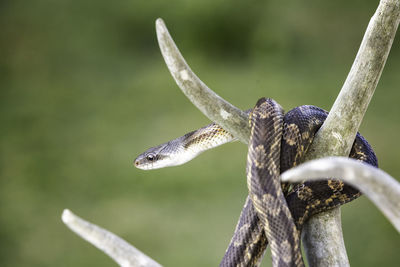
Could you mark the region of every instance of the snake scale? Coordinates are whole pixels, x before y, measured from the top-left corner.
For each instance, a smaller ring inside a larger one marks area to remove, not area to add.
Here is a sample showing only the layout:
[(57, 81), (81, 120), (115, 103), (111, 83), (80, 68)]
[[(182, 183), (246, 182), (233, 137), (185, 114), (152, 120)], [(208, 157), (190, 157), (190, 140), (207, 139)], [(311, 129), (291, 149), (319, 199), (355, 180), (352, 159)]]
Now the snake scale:
[[(280, 183), (279, 178), (280, 173), (302, 162), (316, 133), (326, 118), (328, 113), (322, 109), (308, 105), (297, 107), (284, 114), (282, 108), (272, 99), (261, 98), (257, 103), (254, 109), (248, 111), (251, 130), (247, 160), (247, 181), (249, 193), (239, 218), (235, 231), (222, 260), (219, 266), (259, 266), (268, 244), (270, 243), (273, 266), (305, 266), (301, 257), (299, 234), (304, 223), (314, 214), (342, 205), (360, 196), (360, 192), (338, 180), (329, 179), (316, 182), (305, 182), (297, 184)], [(153, 169), (183, 164), (208, 149), (236, 139), (216, 124), (213, 123), (200, 129), (158, 146), (149, 149), (137, 157), (135, 161), (135, 166), (142, 169)], [(368, 143), (358, 132), (349, 156), (377, 167), (377, 157)]]

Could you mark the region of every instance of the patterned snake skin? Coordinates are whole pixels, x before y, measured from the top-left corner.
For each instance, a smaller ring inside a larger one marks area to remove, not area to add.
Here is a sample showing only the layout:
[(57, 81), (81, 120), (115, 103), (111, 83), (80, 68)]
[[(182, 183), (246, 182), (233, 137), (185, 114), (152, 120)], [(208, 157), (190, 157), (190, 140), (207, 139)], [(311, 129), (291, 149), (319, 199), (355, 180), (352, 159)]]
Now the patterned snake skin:
[[(300, 106), (290, 111), (284, 116), (281, 108), (274, 100), (262, 98), (258, 102), (250, 115), (251, 137), (249, 144), (247, 164), (247, 179), (249, 190), (249, 196), (246, 201), (231, 241), (225, 254), (220, 266), (259, 266), (269, 240), (271, 248), (273, 266), (304, 266), (301, 256), (299, 234), (304, 223), (310, 216), (346, 203), (360, 196), (360, 192), (338, 180), (323, 180), (316, 182), (306, 182), (294, 185), (280, 184), (278, 174), (301, 163), (313, 139), (314, 135), (327, 117), (327, 112), (317, 107), (311, 106)], [(377, 159), (371, 147), (361, 135), (358, 133), (349, 156), (377, 167)]]
[[(280, 183), (279, 174), (302, 162), (316, 133), (326, 118), (328, 113), (320, 108), (313, 106), (301, 106), (293, 109), (284, 115), (282, 109), (274, 100), (262, 98), (257, 103), (253, 110), (249, 110), (250, 114), (251, 137), (249, 144), (247, 163), (247, 179), (249, 192), (230, 243), (219, 266), (259, 266), (269, 242), (271, 247), (273, 266), (303, 266), (300, 250), (299, 234), (303, 225), (312, 215), (344, 204), (360, 196), (360, 192), (338, 180), (331, 179), (314, 182), (306, 182), (295, 184)], [(147, 150), (136, 158), (134, 163), (137, 168), (148, 170), (184, 164), (206, 150), (236, 139), (217, 124), (213, 123), (202, 128), (160, 145)], [(377, 159), (372, 149), (368, 143), (358, 132), (349, 156), (377, 167)]]

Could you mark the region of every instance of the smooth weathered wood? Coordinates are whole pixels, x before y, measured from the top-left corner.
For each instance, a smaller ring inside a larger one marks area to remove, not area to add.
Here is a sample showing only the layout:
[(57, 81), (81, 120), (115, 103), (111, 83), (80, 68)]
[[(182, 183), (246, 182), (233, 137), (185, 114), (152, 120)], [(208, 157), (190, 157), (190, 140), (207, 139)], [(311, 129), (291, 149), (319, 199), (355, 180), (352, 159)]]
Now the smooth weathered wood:
[[(349, 152), (355, 136), (380, 77), (392, 44), (399, 23), (400, 13), (400, 0), (382, 0), (368, 26), (356, 58), (348, 76), (333, 106), (327, 119), (316, 136), (307, 156), (307, 160), (329, 156), (347, 156)], [(166, 63), (171, 73), (178, 85), (189, 99), (211, 120), (217, 123), (244, 143), (248, 143), (250, 132), (247, 117), (245, 113), (220, 97), (207, 87), (191, 70), (178, 50), (162, 20), (158, 19), (156, 23), (156, 27), (159, 44)], [(315, 216), (303, 227), (303, 242), (310, 266), (349, 266), (342, 235), (339, 208), (335, 210)], [(120, 261), (120, 266), (161, 266), (144, 255), (140, 265), (127, 265), (130, 260), (130, 253), (134, 254), (136, 249), (123, 240), (103, 229), (88, 223), (66, 211), (63, 215), (63, 219), (68, 226), (80, 226), (76, 228), (70, 227), (75, 231), (85, 230), (87, 235), (82, 237), (109, 254), (116, 253), (121, 256)], [(104, 234), (100, 239), (98, 230)], [(102, 246), (111, 246), (106, 249)], [(109, 243), (109, 239), (115, 241)]]
[(250, 133), (250, 129), (248, 123), (248, 117), (245, 113), (222, 98), (206, 86), (191, 69), (188, 65), (175, 44), (168, 31), (163, 20), (159, 18), (156, 21), (156, 31), (160, 49), (170, 73), (182, 91), (195, 106), (212, 121), (216, 123), (228, 131), (242, 142), (246, 144), (248, 143)]
[(377, 206), (393, 225), (400, 234), (400, 183), (395, 179), (385, 172), (379, 169), (353, 159), (344, 157), (327, 157), (320, 159), (312, 160), (291, 169), (282, 174), (281, 178), (283, 182), (300, 182), (306, 180), (319, 180), (323, 177), (327, 177), (339, 179), (357, 188)]
[[(348, 156), (356, 134), (372, 97), (386, 61), (398, 27), (400, 16), (400, 0), (382, 0), (370, 21), (355, 60), (344, 84), (326, 120), (314, 139), (310, 152), (307, 156), (307, 160), (329, 156)], [(336, 209), (312, 217), (305, 225), (303, 231), (303, 243), (310, 266), (349, 266), (343, 239), (341, 228), (339, 213)]]
[(122, 267), (160, 267), (162, 266), (118, 236), (108, 231), (77, 216), (67, 209), (65, 209), (62, 215), (63, 222), (73, 231), (81, 237), (101, 250), (110, 257)]

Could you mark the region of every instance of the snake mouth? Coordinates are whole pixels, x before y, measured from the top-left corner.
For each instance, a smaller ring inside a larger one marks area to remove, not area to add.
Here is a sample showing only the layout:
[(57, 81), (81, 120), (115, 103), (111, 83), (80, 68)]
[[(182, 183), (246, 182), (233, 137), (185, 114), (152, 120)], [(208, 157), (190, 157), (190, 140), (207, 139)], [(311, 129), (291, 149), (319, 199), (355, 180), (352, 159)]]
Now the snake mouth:
[(140, 155), (138, 157), (134, 159), (133, 164), (136, 168), (140, 169), (144, 169), (144, 166), (147, 165), (143, 163), (145, 163), (145, 158)]
[(148, 165), (144, 163), (145, 160), (138, 158), (136, 158), (133, 163), (133, 164), (136, 168), (144, 170), (147, 169), (146, 167)]

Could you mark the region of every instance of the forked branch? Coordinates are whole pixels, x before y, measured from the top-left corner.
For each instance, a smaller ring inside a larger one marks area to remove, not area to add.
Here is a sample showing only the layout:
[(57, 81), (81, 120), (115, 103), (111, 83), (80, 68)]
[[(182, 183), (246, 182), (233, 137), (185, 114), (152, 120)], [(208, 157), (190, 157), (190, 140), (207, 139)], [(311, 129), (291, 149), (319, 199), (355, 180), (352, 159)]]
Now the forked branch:
[[(400, 0), (381, 0), (377, 10), (371, 19), (354, 63), (340, 93), (333, 106), (327, 119), (315, 138), (308, 159), (312, 159), (327, 156), (347, 156), (349, 152), (355, 136), (380, 77), (398, 27), (400, 16)], [(156, 22), (157, 35), (162, 54), (171, 73), (178, 85), (189, 99), (211, 120), (220, 125), (244, 143), (248, 143), (250, 133), (246, 114), (220, 97), (207, 87), (191, 70), (180, 53), (168, 32), (163, 21), (159, 18)], [(313, 217), (304, 228), (305, 236), (311, 237), (303, 240), (310, 266), (349, 266), (341, 232), (340, 213), (337, 209), (333, 211)], [(62, 217), (69, 226), (76, 224), (77, 228), (70, 227), (75, 231), (84, 230), (85, 234), (84, 238), (101, 249), (106, 253), (119, 255), (120, 259), (118, 263), (122, 266), (161, 266), (149, 258), (123, 240), (104, 230), (73, 216), (68, 212)], [(99, 238), (97, 229), (102, 233)], [(136, 259), (134, 255), (139, 255)]]
[[(380, 77), (387, 58), (399, 24), (399, 14), (400, 4), (399, 0), (381, 0), (377, 10), (371, 19), (355, 60), (341, 91), (336, 100), (325, 123), (317, 134), (308, 156), (308, 160), (329, 155), (348, 156), (355, 136)], [(244, 122), (238, 123), (226, 124), (224, 119), (219, 116), (219, 110), (210, 108), (220, 106), (221, 98), (215, 94), (199, 80), (197, 76), (190, 70), (169, 34), (162, 20), (158, 19), (156, 25), (157, 33), (160, 47), (168, 68), (178, 85), (188, 98), (210, 119), (217, 123), (245, 143), (249, 136), (248, 126)], [(305, 226), (303, 231), (308, 238), (303, 239), (308, 259), (311, 266), (331, 266), (335, 265), (344, 266), (349, 265), (341, 232), (340, 213), (337, 209), (314, 217)], [(227, 114), (223, 117), (236, 118), (238, 113)], [(324, 249), (322, 254), (320, 248)], [(242, 129), (247, 129), (244, 133)]]
[[(381, 0), (379, 6), (370, 21), (364, 36), (355, 60), (344, 84), (325, 122), (317, 134), (307, 156), (307, 160), (329, 156), (348, 156), (356, 134), (366, 111), (380, 77), (398, 28), (400, 17), (400, 0)], [(341, 231), (340, 217), (340, 212), (333, 210), (312, 217), (305, 225), (303, 229), (303, 243), (310, 266), (349, 266), (342, 234), (336, 234)]]

